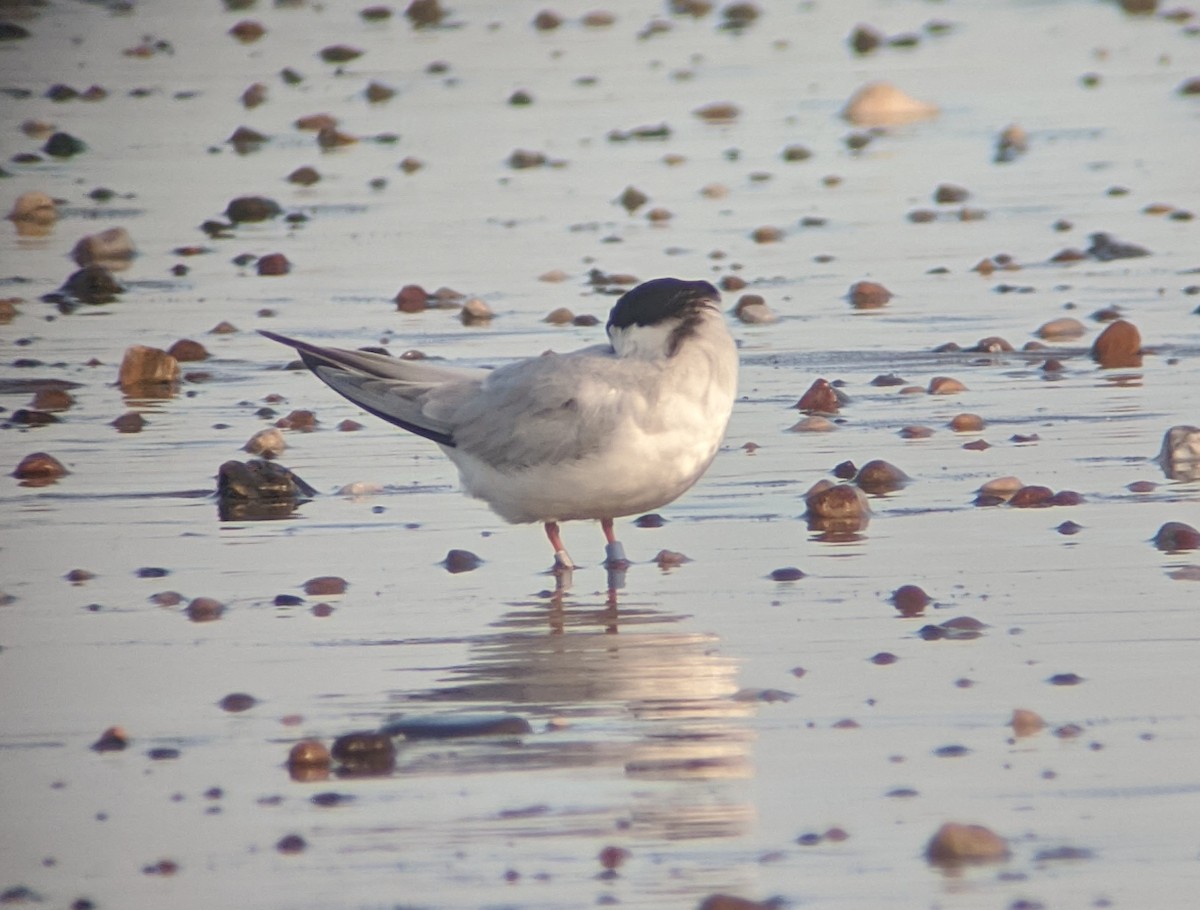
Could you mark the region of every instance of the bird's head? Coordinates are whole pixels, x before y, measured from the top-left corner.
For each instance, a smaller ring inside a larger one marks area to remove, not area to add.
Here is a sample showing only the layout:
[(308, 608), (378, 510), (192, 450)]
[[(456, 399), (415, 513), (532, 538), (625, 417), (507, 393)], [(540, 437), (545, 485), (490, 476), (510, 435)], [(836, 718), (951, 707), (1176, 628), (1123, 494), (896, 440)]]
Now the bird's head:
[(705, 281), (686, 281), (674, 278), (659, 278), (641, 284), (624, 294), (611, 310), (606, 330), (614, 350), (619, 357), (631, 356), (652, 359), (673, 356), (685, 340), (696, 332), (708, 312), (720, 313), (720, 294), (713, 285)]

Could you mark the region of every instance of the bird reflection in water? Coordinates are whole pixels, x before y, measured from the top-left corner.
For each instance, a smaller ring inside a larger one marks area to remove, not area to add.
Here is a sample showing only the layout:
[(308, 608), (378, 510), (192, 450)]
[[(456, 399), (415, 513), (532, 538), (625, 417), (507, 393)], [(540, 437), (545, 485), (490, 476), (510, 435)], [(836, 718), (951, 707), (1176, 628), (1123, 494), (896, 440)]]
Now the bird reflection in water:
[(676, 627), (683, 618), (637, 602), (618, 605), (616, 587), (593, 597), (570, 596), (561, 585), (537, 599), (516, 604), (494, 624), (496, 632), (468, 639), (470, 660), (449, 668), (445, 684), (422, 692), (395, 693), (392, 698), (406, 715), (424, 712), (431, 701), (466, 711), (508, 711), (528, 718), (537, 732), (503, 748), (482, 742), (473, 747), (459, 741), (452, 752), (404, 749), (402, 773), (479, 773), (520, 770), (550, 771), (571, 768), (573, 781), (594, 768), (598, 779), (611, 779), (610, 768), (619, 767), (626, 780), (646, 783), (631, 788), (613, 805), (580, 813), (579, 806), (552, 807), (535, 822), (507, 820), (506, 832), (552, 834), (556, 825), (595, 825), (598, 835), (617, 824), (642, 836), (671, 838), (732, 837), (746, 833), (754, 815), (739, 781), (752, 777), (749, 719), (755, 704), (737, 700), (737, 663), (721, 653), (717, 637)]

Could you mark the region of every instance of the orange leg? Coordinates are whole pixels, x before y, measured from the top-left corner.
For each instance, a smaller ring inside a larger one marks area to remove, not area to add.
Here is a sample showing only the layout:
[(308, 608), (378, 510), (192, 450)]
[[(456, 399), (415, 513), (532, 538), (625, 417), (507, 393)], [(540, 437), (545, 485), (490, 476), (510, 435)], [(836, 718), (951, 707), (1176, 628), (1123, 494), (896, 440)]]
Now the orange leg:
[(546, 522), (544, 526), (546, 534), (555, 551), (555, 570), (568, 570), (573, 569), (574, 565), (562, 542), (558, 522)]

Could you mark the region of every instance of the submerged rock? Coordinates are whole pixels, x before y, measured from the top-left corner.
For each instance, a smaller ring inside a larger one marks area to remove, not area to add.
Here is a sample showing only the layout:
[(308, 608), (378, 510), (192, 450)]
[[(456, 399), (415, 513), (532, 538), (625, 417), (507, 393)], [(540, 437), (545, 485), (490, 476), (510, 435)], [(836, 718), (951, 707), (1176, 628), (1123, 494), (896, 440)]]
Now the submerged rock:
[(222, 520), (265, 520), (286, 517), (300, 504), (316, 495), (315, 490), (287, 468), (269, 461), (254, 459), (246, 462), (226, 461), (219, 469), (217, 491), (219, 514)]
[(147, 387), (169, 385), (178, 381), (180, 377), (179, 362), (167, 352), (160, 349), (142, 345), (134, 345), (126, 350), (120, 365), (118, 383), (126, 392), (137, 391), (145, 391)]
[(127, 229), (120, 227), (114, 227), (95, 234), (85, 236), (77, 242), (71, 253), (72, 259), (81, 267), (92, 265), (99, 265), (115, 270), (126, 269), (136, 254), (136, 250)]
[(1119, 319), (1109, 324), (1095, 341), (1091, 349), (1090, 356), (1103, 368), (1133, 368), (1140, 367), (1142, 363), (1141, 338), (1136, 326), (1125, 320)]
[(1160, 466), (1167, 477), (1173, 480), (1188, 482), (1200, 481), (1200, 427), (1188, 425), (1178, 425), (1170, 428), (1165, 434), (1160, 451), (1155, 460)]
[(865, 126), (885, 126), (903, 124), (933, 118), (939, 113), (937, 105), (919, 101), (888, 82), (873, 82), (862, 87), (852, 96), (841, 113), (844, 118), (855, 124)]
[(926, 849), (926, 855), (929, 862), (938, 865), (955, 865), (1005, 860), (1010, 856), (1010, 851), (1006, 840), (982, 825), (947, 822), (941, 826), (929, 842)]

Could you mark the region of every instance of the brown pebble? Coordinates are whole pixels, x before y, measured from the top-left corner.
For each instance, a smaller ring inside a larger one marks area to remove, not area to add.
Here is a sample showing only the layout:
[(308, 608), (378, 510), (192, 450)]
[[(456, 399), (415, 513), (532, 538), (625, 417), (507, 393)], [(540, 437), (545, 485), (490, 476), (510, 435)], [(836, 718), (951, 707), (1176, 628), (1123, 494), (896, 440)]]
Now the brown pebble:
[(469, 551), (460, 549), (451, 549), (447, 554), (442, 564), (450, 574), (457, 574), (472, 571), (479, 567), (483, 561), (475, 554)]
[(927, 389), (929, 395), (945, 395), (961, 393), (967, 390), (966, 386), (958, 380), (951, 377), (938, 376), (931, 379)]
[(878, 283), (864, 280), (854, 283), (848, 291), (847, 298), (852, 306), (857, 309), (874, 309), (883, 307), (889, 302), (893, 295), (886, 287)]
[(126, 434), (130, 434), (139, 433), (148, 423), (141, 413), (134, 411), (128, 411), (113, 420), (110, 425), (117, 429), (119, 433)]
[(837, 429), (837, 424), (825, 417), (818, 415), (811, 415), (802, 419), (788, 429), (791, 432), (804, 432), (813, 433), (830, 432)]
[(549, 313), (542, 321), (554, 325), (571, 325), (576, 315), (571, 310), (565, 307), (559, 307)]
[(1118, 319), (1108, 325), (1091, 347), (1091, 357), (1103, 368), (1128, 368), (1141, 366), (1142, 362), (1141, 339), (1140, 334), (1134, 324), (1122, 319)]
[(99, 264), (91, 264), (78, 270), (68, 277), (61, 288), (64, 292), (86, 303), (93, 304), (101, 304), (111, 302), (125, 290), (108, 269)]
[(330, 128), (336, 128), (338, 124), (337, 120), (333, 115), (326, 113), (319, 113), (301, 116), (292, 123), (297, 130), (315, 132)]
[(495, 314), (487, 303), (479, 298), (471, 298), (464, 303), (459, 315), (463, 325), (478, 325), (490, 322)]
[(234, 198), (228, 204), (225, 212), (226, 218), (235, 223), (252, 223), (265, 221), (281, 214), (282, 210), (276, 202), (266, 197), (256, 196), (248, 196)]
[(344, 594), (348, 584), (345, 579), (335, 576), (320, 576), (309, 579), (304, 583), (303, 588), (307, 595), (323, 597)]
[(631, 214), (637, 209), (649, 201), (649, 197), (643, 192), (632, 186), (627, 186), (620, 196), (617, 201)]
[(257, 431), (243, 446), (243, 450), (251, 454), (258, 455), (264, 458), (277, 458), (287, 447), (286, 441), (279, 429), (272, 427)]
[(290, 749), (287, 762), (289, 767), (328, 768), (333, 762), (329, 751), (321, 741), (314, 739), (307, 739), (296, 743)]
[(891, 463), (881, 459), (873, 459), (862, 465), (855, 477), (855, 482), (860, 488), (873, 495), (878, 495), (893, 492), (905, 486), (911, 479), (906, 473)]
[(11, 476), (24, 480), (36, 482), (48, 482), (70, 473), (62, 463), (52, 456), (44, 452), (36, 452), (26, 456), (21, 460), (13, 471)]
[(1010, 724), (1016, 737), (1025, 737), (1033, 735), (1042, 730), (1046, 725), (1044, 719), (1034, 711), (1018, 708), (1013, 711)]
[(711, 102), (693, 110), (693, 114), (703, 120), (716, 123), (726, 123), (737, 119), (741, 112), (738, 106), (730, 102)]
[(928, 438), (932, 436), (934, 432), (932, 428), (921, 425), (907, 425), (900, 429), (899, 434), (902, 438), (909, 439), (919, 439)]
[(985, 423), (982, 417), (978, 415), (969, 413), (960, 413), (951, 419), (949, 426), (956, 432), (980, 432), (984, 427)]
[(223, 710), (230, 713), (239, 713), (248, 710), (257, 704), (257, 699), (250, 695), (245, 693), (232, 693), (225, 696), (218, 702), (218, 706)]
[(341, 432), (351, 432), (363, 429), (363, 424), (360, 423), (352, 419), (346, 418), (341, 421), (336, 425), (336, 429)]
[(105, 730), (98, 739), (90, 747), (93, 751), (101, 752), (125, 750), (130, 739), (124, 729), (118, 726), (114, 726)]
[(1200, 549), (1200, 532), (1192, 526), (1182, 522), (1172, 521), (1162, 525), (1156, 533), (1153, 541), (1156, 548), (1166, 551), (1175, 551)]
[(238, 40), (244, 43), (252, 43), (262, 37), (266, 32), (265, 27), (259, 22), (252, 20), (244, 20), (237, 23), (229, 29), (229, 34)]
[(773, 226), (762, 226), (757, 228), (752, 232), (751, 237), (756, 243), (769, 243), (781, 241), (784, 237), (784, 233), (780, 228)]
[(1071, 317), (1061, 317), (1045, 323), (1037, 329), (1036, 333), (1038, 337), (1048, 340), (1066, 340), (1078, 338), (1085, 334), (1087, 330), (1083, 323)]
[(179, 339), (166, 352), (180, 362), (194, 362), (206, 360), (210, 355), (204, 346), (200, 343), (190, 339)]
[(1054, 494), (1050, 488), (1038, 485), (1028, 485), (1022, 487), (1014, 492), (1009, 500), (1009, 504), (1016, 508), (1022, 508), (1041, 507), (1050, 505)]
[(339, 736), (334, 742), (331, 751), (332, 756), (342, 767), (344, 771), (354, 775), (376, 775), (389, 773), (394, 769), (396, 752), (394, 739), (386, 734), (373, 731), (360, 731)]
[(428, 309), (429, 295), (420, 285), (410, 284), (401, 288), (394, 299), (399, 311), (409, 313), (417, 313)]
[(766, 324), (775, 322), (778, 318), (761, 295), (753, 294), (745, 294), (740, 297), (733, 310), (734, 316), (740, 321), (747, 324)]
[(297, 834), (288, 834), (281, 838), (276, 844), (276, 850), (285, 855), (294, 855), (302, 852), (307, 848), (307, 843), (304, 838)]
[(630, 851), (625, 848), (616, 846), (607, 846), (602, 848), (597, 857), (602, 867), (607, 871), (614, 871), (624, 864), (631, 856)]
[(209, 330), (209, 334), (221, 335), (237, 333), (237, 329), (232, 323), (223, 320), (215, 325), (212, 329)]
[(190, 621), (198, 623), (216, 621), (222, 616), (225, 608), (223, 604), (211, 597), (196, 597), (190, 601), (184, 611)]
[(1006, 840), (984, 826), (949, 822), (942, 825), (929, 842), (926, 849), (926, 855), (929, 862), (940, 865), (952, 865), (1003, 860), (1009, 858), (1010, 852)]
[(57, 207), (54, 199), (46, 193), (39, 191), (28, 191), (18, 196), (6, 218), (13, 222), (18, 234), (25, 236), (44, 236), (50, 232), (58, 217)]
[(827, 480), (823, 480), (814, 485), (805, 495), (806, 516), (830, 520), (859, 520), (870, 514), (870, 508), (865, 495), (860, 487), (848, 483), (834, 484)]
[(180, 377), (180, 369), (178, 361), (172, 356), (161, 349), (140, 345), (133, 345), (126, 350), (120, 367), (118, 380), (121, 387), (127, 391), (141, 389), (147, 386), (167, 385), (178, 381)]
[(85, 569), (80, 568), (76, 568), (69, 571), (64, 577), (68, 582), (77, 585), (93, 579), (96, 577), (95, 573)]
[(254, 109), (267, 101), (267, 86), (262, 83), (253, 83), (245, 89), (240, 98), (241, 102), (246, 109)]
[(936, 187), (933, 195), (934, 201), (939, 204), (951, 204), (964, 202), (969, 198), (970, 194), (966, 188), (952, 184), (941, 184)]
[(321, 180), (321, 175), (316, 169), (310, 166), (303, 166), (296, 169), (289, 174), (287, 178), (288, 181), (302, 186), (311, 186), (317, 183)]
[(988, 336), (977, 342), (970, 350), (974, 352), (987, 353), (1005, 353), (1012, 352), (1014, 349), (1011, 343), (999, 336)]
[(279, 276), (288, 274), (291, 269), (291, 264), (285, 255), (281, 253), (268, 253), (259, 258), (256, 265), (257, 274), (261, 276)]
[(331, 45), (321, 49), (320, 54), (321, 59), (328, 63), (334, 63), (339, 64), (351, 61), (362, 55), (363, 51), (348, 45), (340, 44), (335, 45)]
[(711, 895), (703, 900), (696, 910), (777, 910), (777, 905), (773, 903), (766, 903), (753, 901), (730, 895), (718, 893)]
[(52, 412), (68, 410), (74, 402), (73, 398), (66, 390), (50, 388), (43, 388), (34, 393), (30, 407)]
[(102, 265), (111, 269), (120, 269), (128, 266), (136, 252), (133, 242), (125, 228), (114, 227), (92, 235), (85, 236), (76, 243), (71, 253), (72, 259), (81, 267), (92, 265)]
[(840, 402), (836, 391), (830, 383), (823, 378), (818, 378), (802, 396), (794, 406), (796, 409), (810, 413), (835, 413), (839, 410)]
[(276, 421), (275, 426), (281, 429), (295, 430), (301, 432), (311, 432), (320, 424), (314, 413), (306, 409), (297, 409)]
[(902, 616), (910, 617), (920, 616), (932, 601), (925, 591), (920, 586), (906, 583), (892, 592), (891, 601)]
[(440, 24), (448, 13), (441, 5), (440, 0), (412, 0), (407, 6), (404, 14), (414, 28), (434, 27)]

